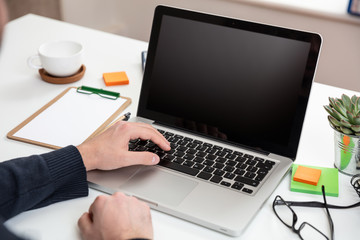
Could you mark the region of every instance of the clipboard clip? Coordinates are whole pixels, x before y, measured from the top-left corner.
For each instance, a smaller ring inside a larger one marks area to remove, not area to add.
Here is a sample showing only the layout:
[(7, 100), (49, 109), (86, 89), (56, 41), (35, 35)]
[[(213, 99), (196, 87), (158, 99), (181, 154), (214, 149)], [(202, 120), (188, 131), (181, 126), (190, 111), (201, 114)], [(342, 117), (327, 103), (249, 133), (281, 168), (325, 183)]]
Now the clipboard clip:
[(77, 88), (77, 92), (79, 93), (91, 95), (92, 94), (96, 94), (100, 96), (101, 97), (113, 100), (115, 100), (120, 97), (120, 93), (116, 92), (109, 91), (101, 89), (94, 88), (86, 86), (81, 86)]

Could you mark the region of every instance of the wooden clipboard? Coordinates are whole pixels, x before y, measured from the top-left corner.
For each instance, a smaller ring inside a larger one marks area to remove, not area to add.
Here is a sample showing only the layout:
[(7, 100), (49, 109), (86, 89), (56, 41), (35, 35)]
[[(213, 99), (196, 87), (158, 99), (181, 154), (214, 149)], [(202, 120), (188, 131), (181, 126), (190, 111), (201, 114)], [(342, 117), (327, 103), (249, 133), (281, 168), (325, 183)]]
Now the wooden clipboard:
[[(100, 133), (110, 124), (131, 104), (131, 99), (127, 97), (121, 96), (116, 99), (109, 99), (93, 94), (85, 94), (77, 92), (77, 87), (69, 87), (17, 126), (8, 133), (7, 138), (28, 143), (42, 146), (53, 149), (58, 149), (70, 145), (77, 145), (88, 139), (93, 137)], [(88, 136), (79, 136), (82, 134)]]

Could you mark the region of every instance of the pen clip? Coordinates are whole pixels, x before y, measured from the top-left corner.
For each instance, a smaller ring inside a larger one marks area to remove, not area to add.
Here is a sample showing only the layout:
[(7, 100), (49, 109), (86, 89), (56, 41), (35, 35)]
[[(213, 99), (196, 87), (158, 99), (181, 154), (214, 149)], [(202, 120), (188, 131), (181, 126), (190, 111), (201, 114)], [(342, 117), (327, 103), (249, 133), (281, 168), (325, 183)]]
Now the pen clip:
[(104, 98), (111, 99), (111, 100), (115, 100), (120, 97), (120, 93), (109, 91), (101, 89), (94, 88), (86, 86), (81, 86), (77, 88), (77, 92), (79, 93), (86, 94), (96, 94)]

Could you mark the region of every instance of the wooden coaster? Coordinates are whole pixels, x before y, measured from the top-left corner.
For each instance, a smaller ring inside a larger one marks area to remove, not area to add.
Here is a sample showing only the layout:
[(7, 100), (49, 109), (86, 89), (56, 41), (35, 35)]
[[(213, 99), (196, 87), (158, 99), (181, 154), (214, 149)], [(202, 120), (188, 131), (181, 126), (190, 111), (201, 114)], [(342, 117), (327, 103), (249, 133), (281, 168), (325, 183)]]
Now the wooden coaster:
[(78, 72), (76, 74), (66, 77), (57, 77), (50, 75), (43, 69), (39, 69), (39, 73), (42, 79), (47, 82), (55, 84), (66, 84), (75, 82), (79, 80), (83, 77), (86, 70), (86, 69), (85, 65), (82, 65)]

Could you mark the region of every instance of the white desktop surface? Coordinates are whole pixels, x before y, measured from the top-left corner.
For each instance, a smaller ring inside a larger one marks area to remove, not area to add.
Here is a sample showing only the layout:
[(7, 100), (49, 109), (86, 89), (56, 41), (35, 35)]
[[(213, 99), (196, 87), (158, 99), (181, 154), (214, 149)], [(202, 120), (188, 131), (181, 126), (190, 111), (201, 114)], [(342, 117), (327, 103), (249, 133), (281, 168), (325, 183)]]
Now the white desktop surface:
[[(142, 80), (141, 51), (147, 50), (147, 43), (37, 16), (30, 14), (9, 23), (6, 28), (5, 36), (0, 53), (0, 107), (1, 111), (0, 124), (0, 161), (28, 155), (44, 153), (51, 150), (42, 147), (7, 139), (6, 134), (12, 129), (48, 102), (67, 87), (84, 85), (118, 91), (125, 96), (131, 97), (133, 102), (126, 110), (136, 115), (139, 94)], [(288, 173), (270, 198), (265, 203), (243, 234), (236, 238), (230, 237), (162, 213), (152, 210), (152, 214), (155, 239), (252, 239), (299, 239), (295, 234), (278, 220), (272, 209), (272, 202), (276, 195), (280, 195), (286, 200), (308, 201), (309, 200), (322, 201), (322, 196), (290, 192), (290, 177)], [(59, 203), (43, 208), (23, 213), (7, 221), (6, 225), (18, 234), (39, 240), (72, 239), (80, 239), (77, 223), (78, 218), (87, 210), (96, 197), (103, 193), (90, 189), (89, 196)], [(343, 92), (350, 95), (358, 93), (321, 84), (314, 83), (305, 121), (297, 157), (296, 163), (328, 167), (333, 167), (334, 153), (333, 132), (327, 121), (327, 114), (323, 108), (328, 102), (328, 96), (340, 97)], [(85, 75), (79, 82), (63, 85), (55, 85), (42, 81), (36, 70), (28, 68), (26, 61), (28, 57), (36, 53), (39, 46), (44, 42), (58, 39), (69, 39), (81, 42), (85, 47), (84, 62), (87, 68)], [(334, 222), (336, 239), (346, 240), (360, 238), (360, 208), (346, 210), (330, 210)], [(323, 209), (301, 208), (295, 208), (299, 218), (298, 223), (308, 221), (328, 234), (329, 230), (326, 214)], [(327, 197), (328, 203), (343, 205), (347, 205), (360, 200), (349, 183), (350, 177), (339, 173), (339, 197)], [(102, 72), (126, 71), (130, 81), (130, 85), (106, 87), (102, 79)]]

